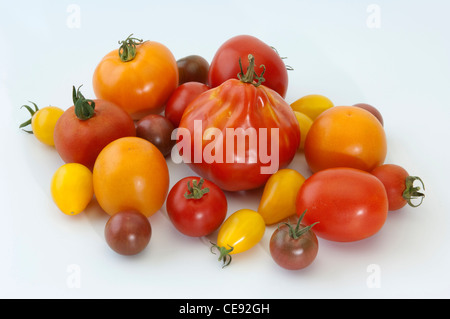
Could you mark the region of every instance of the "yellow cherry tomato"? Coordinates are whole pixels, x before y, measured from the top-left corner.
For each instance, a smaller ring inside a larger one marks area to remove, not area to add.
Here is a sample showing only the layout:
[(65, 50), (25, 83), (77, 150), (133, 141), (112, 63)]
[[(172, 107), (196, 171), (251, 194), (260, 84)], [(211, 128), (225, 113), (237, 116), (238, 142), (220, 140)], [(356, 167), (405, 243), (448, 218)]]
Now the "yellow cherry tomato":
[(299, 126), (301, 134), (301, 138), (299, 146), (299, 150), (304, 150), (304, 146), (306, 137), (309, 130), (313, 122), (311, 118), (304, 114), (296, 111), (294, 111), (294, 113), (299, 123)]
[(62, 109), (54, 106), (49, 106), (39, 109), (35, 103), (31, 102), (34, 106), (34, 109), (26, 105), (22, 106), (27, 108), (31, 115), (31, 119), (21, 124), (20, 127), (21, 128), (31, 124), (32, 131), (26, 130), (26, 132), (34, 134), (37, 139), (41, 142), (45, 144), (50, 146), (54, 146), (54, 140), (53, 136), (54, 130), (56, 123), (59, 118), (64, 112)]
[(278, 171), (269, 178), (264, 188), (262, 197), (258, 209), (259, 214), (263, 217), (266, 225), (271, 225), (279, 222), (291, 216), (296, 214), (296, 200), (298, 192), (305, 180), (304, 176), (295, 170), (287, 168)]
[(265, 222), (261, 215), (256, 211), (249, 209), (240, 209), (227, 218), (219, 229), (217, 240), (217, 244), (213, 243), (211, 249), (215, 248), (219, 250), (220, 254), (219, 261), (223, 261), (224, 267), (230, 264), (231, 260), (231, 255), (241, 253), (248, 250), (256, 245), (262, 238), (265, 232)]
[(92, 172), (84, 165), (77, 163), (66, 163), (57, 169), (51, 181), (51, 192), (54, 202), (63, 213), (69, 215), (76, 215), (85, 210), (93, 197), (94, 193), (93, 188), (93, 181)]
[(291, 108), (295, 111), (302, 113), (310, 117), (313, 121), (324, 111), (334, 106), (333, 102), (325, 96), (317, 94), (311, 94), (302, 97), (291, 104)]

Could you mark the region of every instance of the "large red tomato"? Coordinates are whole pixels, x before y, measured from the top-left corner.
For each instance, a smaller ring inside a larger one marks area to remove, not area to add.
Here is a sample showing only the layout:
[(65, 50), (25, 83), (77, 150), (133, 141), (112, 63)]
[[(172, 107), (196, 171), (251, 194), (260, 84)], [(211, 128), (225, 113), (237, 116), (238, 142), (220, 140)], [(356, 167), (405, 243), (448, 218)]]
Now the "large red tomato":
[[(262, 186), (275, 171), (288, 165), (294, 157), (300, 142), (300, 134), (298, 122), (294, 113), (290, 107), (281, 96), (271, 89), (260, 84), (260, 76), (255, 75), (254, 67), (255, 63), (254, 58), (250, 56), (250, 66), (246, 74), (240, 73), (241, 80), (235, 79), (228, 80), (219, 86), (211, 89), (201, 94), (189, 104), (184, 113), (177, 132), (177, 146), (180, 151), (182, 158), (197, 174), (214, 183), (224, 190), (235, 191), (252, 189)], [(255, 76), (258, 81), (254, 82)]]
[(254, 36), (246, 35), (240, 35), (231, 38), (222, 44), (215, 54), (209, 68), (208, 77), (208, 82), (210, 87), (216, 87), (229, 79), (234, 79), (240, 71), (239, 65), (235, 62), (241, 58), (244, 71), (248, 66), (247, 55), (252, 54), (259, 65), (265, 65), (266, 69), (266, 78), (264, 85), (272, 89), (278, 93), (284, 98), (287, 92), (288, 80), (287, 68), (282, 59), (275, 49)]
[(296, 203), (297, 215), (300, 216), (303, 212), (307, 211), (303, 219), (305, 226), (318, 222), (313, 228), (316, 235), (328, 240), (343, 242), (357, 241), (371, 236), (378, 232), (384, 224), (388, 213), (388, 198), (383, 184), (372, 174), (358, 169), (341, 167), (326, 169), (314, 174), (305, 181), (298, 193)]

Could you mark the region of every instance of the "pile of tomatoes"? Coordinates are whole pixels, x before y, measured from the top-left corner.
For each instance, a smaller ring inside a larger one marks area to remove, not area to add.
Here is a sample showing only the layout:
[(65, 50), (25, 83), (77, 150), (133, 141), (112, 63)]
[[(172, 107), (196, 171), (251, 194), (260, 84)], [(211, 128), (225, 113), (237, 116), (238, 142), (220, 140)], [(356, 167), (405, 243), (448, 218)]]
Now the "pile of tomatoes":
[[(198, 54), (177, 60), (166, 46), (154, 41), (144, 41), (131, 35), (99, 62), (93, 75), (94, 100), (84, 97), (80, 88), (72, 87), (73, 105), (65, 110), (52, 106), (41, 108), (25, 105), (32, 117), (19, 128), (31, 125), (31, 132), (39, 141), (54, 148), (65, 164), (57, 169), (50, 183), (51, 193), (58, 208), (67, 215), (78, 215), (94, 198), (109, 217), (105, 227), (105, 240), (111, 249), (122, 255), (135, 255), (147, 247), (152, 233), (149, 217), (161, 210), (164, 204), (173, 226), (182, 234), (193, 237), (205, 237), (217, 231), (217, 240), (211, 243), (211, 251), (217, 254), (225, 267), (231, 262), (231, 256), (249, 250), (261, 241), (268, 225), (278, 225), (270, 239), (270, 253), (276, 263), (286, 269), (303, 269), (314, 261), (318, 252), (318, 236), (327, 240), (345, 242), (362, 240), (377, 233), (385, 222), (389, 211), (397, 210), (408, 204), (418, 207), (423, 199), (422, 181), (397, 165), (384, 163), (387, 151), (387, 143), (382, 116), (376, 108), (367, 104), (336, 106), (326, 97), (318, 94), (303, 96), (289, 105), (285, 99), (288, 87), (288, 67), (275, 49), (257, 38), (247, 35), (235, 36), (222, 44), (210, 63)], [(227, 192), (245, 191), (261, 188), (262, 194), (257, 211), (242, 207), (233, 213), (228, 211)], [(169, 157), (182, 159), (197, 175), (183, 178), (170, 187), (170, 174), (167, 163)], [(298, 152), (303, 153), (312, 175), (306, 178), (288, 166)], [(233, 132), (232, 139), (224, 138), (229, 132)]]

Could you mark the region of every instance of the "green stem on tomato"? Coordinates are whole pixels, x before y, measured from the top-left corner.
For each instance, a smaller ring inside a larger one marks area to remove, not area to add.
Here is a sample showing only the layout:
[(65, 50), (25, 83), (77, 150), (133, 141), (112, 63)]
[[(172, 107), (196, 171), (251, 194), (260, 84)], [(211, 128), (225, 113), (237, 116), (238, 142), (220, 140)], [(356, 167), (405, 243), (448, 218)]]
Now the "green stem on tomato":
[(214, 255), (215, 254), (213, 250), (216, 249), (219, 251), (220, 255), (218, 259), (218, 261), (223, 261), (223, 265), (222, 268), (224, 268), (230, 264), (232, 260), (232, 258), (230, 254), (230, 252), (232, 252), (234, 248), (230, 246), (229, 247), (231, 248), (227, 249), (224, 247), (220, 247), (216, 244), (212, 242), (210, 242), (212, 246), (211, 247), (211, 251)]
[(198, 183), (195, 179), (192, 182), (193, 186), (190, 185), (190, 181), (187, 182), (187, 186), (188, 190), (183, 196), (187, 199), (199, 199), (203, 197), (203, 195), (209, 192), (209, 188), (202, 188), (204, 181), (202, 177)]
[(73, 87), (73, 91), (72, 95), (74, 106), (75, 111), (75, 115), (81, 120), (86, 120), (94, 116), (95, 112), (95, 102), (92, 100), (87, 99), (81, 94), (80, 89), (82, 85), (76, 90), (74, 86)]
[(37, 105), (33, 102), (29, 101), (30, 103), (34, 105), (34, 109), (27, 105), (22, 105), (21, 108), (24, 107), (28, 110), (31, 116), (31, 118), (25, 122), (24, 122), (18, 127), (20, 128), (24, 131), (30, 134), (34, 134), (32, 130), (26, 130), (22, 128), (25, 127), (29, 125), (31, 125), (32, 119), (32, 118), (37, 111), (39, 111), (39, 109)]
[(126, 62), (130, 61), (134, 59), (136, 55), (136, 47), (144, 42), (142, 39), (133, 38), (131, 33), (125, 40), (117, 42), (122, 45), (120, 46), (118, 51), (121, 61)]
[(240, 81), (244, 83), (248, 83), (253, 84), (257, 88), (260, 84), (266, 80), (263, 76), (266, 70), (265, 66), (261, 64), (260, 68), (264, 68), (260, 75), (257, 75), (256, 71), (255, 70), (255, 60), (254, 55), (250, 54), (248, 55), (249, 65), (245, 74), (244, 74), (241, 61), (241, 58), (239, 58), (239, 64), (241, 72), (237, 75)]
[[(423, 182), (420, 177), (416, 176), (409, 176), (406, 178), (405, 185), (406, 187), (402, 195), (409, 205), (413, 207), (417, 207), (421, 205), (425, 196), (425, 194), (421, 192), (420, 191), (420, 187), (418, 186), (414, 187), (414, 183), (417, 179), (420, 183), (425, 191), (425, 187)], [(420, 198), (420, 202), (417, 204), (413, 204), (412, 201), (413, 199), (417, 199)]]
[(299, 218), (295, 228), (289, 223), (282, 223), (288, 226), (290, 238), (297, 239), (309, 231), (314, 225), (318, 223), (319, 222), (316, 222), (310, 225), (303, 227), (300, 226), (302, 220), (307, 210), (305, 210)]

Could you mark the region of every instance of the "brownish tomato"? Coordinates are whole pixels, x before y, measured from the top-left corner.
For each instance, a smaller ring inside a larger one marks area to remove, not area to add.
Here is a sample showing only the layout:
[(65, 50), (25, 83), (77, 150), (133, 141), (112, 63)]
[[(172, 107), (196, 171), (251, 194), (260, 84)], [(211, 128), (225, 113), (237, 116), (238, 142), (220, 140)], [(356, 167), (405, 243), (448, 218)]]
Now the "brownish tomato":
[(179, 72), (179, 85), (188, 82), (199, 82), (204, 84), (208, 84), (208, 75), (209, 65), (208, 61), (204, 58), (198, 55), (190, 55), (177, 60), (177, 64)]
[(165, 157), (171, 153), (172, 148), (175, 144), (175, 140), (171, 138), (174, 127), (172, 123), (165, 117), (161, 115), (157, 114), (150, 114), (140, 119), (136, 124), (136, 135), (149, 141), (157, 147)]

